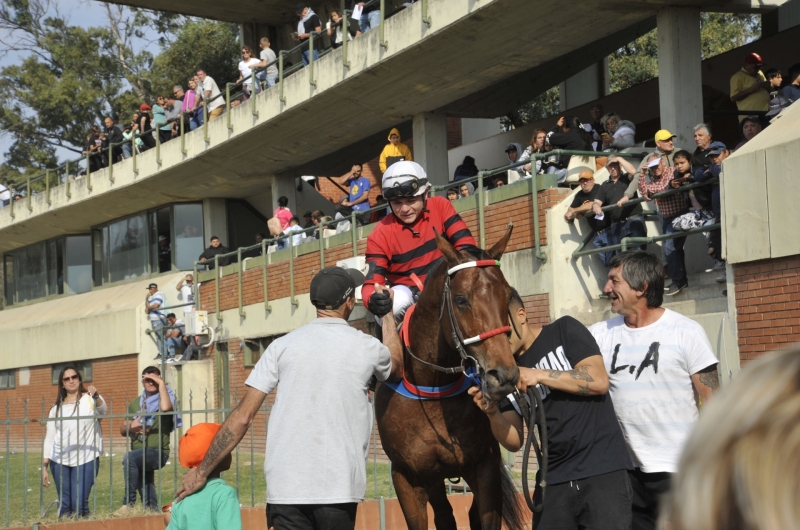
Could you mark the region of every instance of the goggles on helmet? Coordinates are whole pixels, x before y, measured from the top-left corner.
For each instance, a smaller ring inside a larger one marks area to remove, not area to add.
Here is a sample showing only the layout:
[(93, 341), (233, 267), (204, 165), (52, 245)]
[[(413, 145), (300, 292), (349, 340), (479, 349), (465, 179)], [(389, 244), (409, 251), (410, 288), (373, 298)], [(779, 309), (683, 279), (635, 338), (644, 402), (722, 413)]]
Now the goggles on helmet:
[(383, 187), (382, 192), (384, 198), (388, 201), (416, 196), (423, 191), (428, 182), (427, 179), (419, 179), (414, 176), (408, 175), (414, 177), (412, 179), (401, 183), (397, 183), (389, 187)]

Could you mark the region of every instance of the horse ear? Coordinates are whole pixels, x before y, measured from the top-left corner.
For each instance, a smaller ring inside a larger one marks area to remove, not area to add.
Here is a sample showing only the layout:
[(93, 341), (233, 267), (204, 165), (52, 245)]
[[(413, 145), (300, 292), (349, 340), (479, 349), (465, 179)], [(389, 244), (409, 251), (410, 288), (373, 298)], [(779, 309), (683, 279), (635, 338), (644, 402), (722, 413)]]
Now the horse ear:
[(509, 223), (507, 231), (504, 235), (492, 248), (487, 251), (487, 253), (492, 259), (499, 260), (502, 256), (510, 239), (513, 229), (513, 225)]
[(437, 247), (442, 253), (447, 263), (452, 266), (459, 264), (461, 261), (460, 253), (451, 245), (449, 241), (441, 235), (438, 231), (434, 229)]

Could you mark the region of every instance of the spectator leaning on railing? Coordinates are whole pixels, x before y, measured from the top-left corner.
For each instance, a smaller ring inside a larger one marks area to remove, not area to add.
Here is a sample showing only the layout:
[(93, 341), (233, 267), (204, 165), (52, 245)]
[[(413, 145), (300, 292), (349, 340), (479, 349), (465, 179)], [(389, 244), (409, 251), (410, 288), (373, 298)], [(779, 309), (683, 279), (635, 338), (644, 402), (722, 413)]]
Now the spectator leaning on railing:
[(365, 33), (371, 29), (378, 27), (380, 22), (380, 9), (378, 3), (373, 1), (370, 6), (364, 6), (367, 2), (355, 0), (352, 5), (355, 11), (357, 5), (362, 7), (362, 13), (359, 19), (360, 28), (362, 33)]
[(733, 150), (734, 152), (744, 145), (759, 133), (760, 133), (762, 129), (760, 119), (756, 116), (746, 116), (740, 125), (742, 141), (739, 142)]
[[(300, 20), (297, 27), (297, 32), (292, 36), (296, 41), (305, 42), (310, 38), (312, 32), (321, 33), (321, 23), (319, 18), (310, 7), (301, 2), (296, 5), (296, 13)], [(317, 35), (314, 42), (313, 59), (315, 62), (319, 57), (319, 52), (321, 41), (321, 36)], [(312, 58), (309, 55), (309, 50), (305, 49), (302, 53), (302, 58), (303, 64), (307, 66)]]
[[(205, 264), (207, 269), (215, 269), (215, 256), (222, 254), (226, 254), (230, 252), (228, 248), (221, 245), (220, 239), (216, 236), (212, 236), (210, 239), (210, 244), (198, 258), (201, 263)], [(219, 265), (222, 266), (228, 265), (230, 261), (228, 257), (219, 257)]]
[(238, 68), (240, 73), (236, 83), (242, 83), (242, 87), (243, 93), (242, 98), (244, 102), (249, 99), (251, 95), (253, 84), (252, 68), (257, 67), (260, 61), (253, 56), (252, 49), (248, 46), (243, 46), (241, 51), (242, 55), (242, 59), (238, 64)]
[[(530, 143), (525, 149), (519, 159), (519, 161), (529, 160), (533, 154), (545, 153), (545, 139), (548, 133), (543, 129), (537, 129), (532, 135)], [(540, 174), (544, 171), (542, 168), (543, 161), (538, 159), (533, 162), (527, 164), (522, 168), (529, 174)]]
[[(600, 190), (600, 186), (596, 185), (593, 172), (590, 170), (583, 170), (578, 177), (578, 181), (580, 189), (576, 194), (570, 206), (565, 214), (565, 221), (573, 223), (576, 218), (585, 217), (589, 226), (594, 231), (594, 244), (595, 248), (605, 247), (609, 245), (608, 238), (608, 228), (610, 225), (610, 216), (605, 216), (601, 219), (598, 219), (593, 210), (594, 206), (594, 202)], [(601, 261), (606, 262), (611, 257), (601, 257)]]
[(199, 68), (196, 73), (201, 83), (201, 87), (204, 94), (203, 101), (207, 107), (208, 117), (209, 121), (214, 120), (222, 114), (225, 103), (223, 97), (217, 97), (221, 95), (217, 84), (214, 79), (207, 75), (204, 69)]
[(267, 87), (275, 86), (276, 84), (279, 73), (277, 65), (275, 64), (277, 57), (275, 53), (270, 46), (270, 40), (266, 37), (260, 38), (259, 47), (261, 48), (260, 57), (260, 61), (257, 66), (259, 68), (267, 68), (261, 71), (256, 75), (259, 79), (266, 82)]
[(6, 185), (8, 181), (4, 181), (6, 182), (0, 183), (0, 207), (9, 206), (11, 199), (11, 193), (9, 189)]
[(386, 172), (387, 168), (393, 164), (400, 161), (413, 161), (411, 149), (406, 145), (401, 142), (400, 131), (396, 128), (391, 128), (388, 138), (389, 142), (383, 149), (380, 155), (379, 162), (379, 166), (382, 174)]
[(123, 155), (122, 145), (112, 145), (115, 144), (120, 144), (124, 140), (123, 135), (123, 131), (111, 116), (104, 117), (104, 122), (107, 140), (110, 150), (110, 157), (111, 163), (115, 163), (121, 159)]
[[(328, 35), (331, 39), (331, 47), (334, 49), (341, 47), (343, 43), (342, 26), (342, 18), (341, 13), (337, 10), (331, 10), (331, 20), (326, 25)], [(348, 41), (361, 35), (358, 26), (354, 24), (348, 24)]]
[(781, 89), (780, 95), (790, 103), (800, 100), (800, 63), (797, 63), (792, 66), (789, 69), (787, 77), (788, 84)]
[[(546, 138), (549, 144), (555, 148), (569, 150), (591, 150), (591, 144), (588, 135), (580, 121), (576, 116), (563, 116), (558, 119), (556, 126), (548, 133)], [(569, 155), (563, 155), (559, 158), (558, 165), (547, 166), (546, 174), (556, 174), (559, 183), (565, 181), (567, 174), (567, 169), (571, 156)]]
[[(712, 142), (707, 150), (707, 154), (710, 164), (704, 168), (700, 168), (695, 171), (694, 180), (698, 182), (704, 182), (722, 178), (722, 171), (721, 164), (730, 154), (725, 145), (721, 142)], [(709, 233), (709, 254), (720, 263), (724, 263), (721, 251), (721, 235), (720, 230), (714, 230)], [(711, 204), (714, 217), (715, 223), (719, 223), (721, 218), (721, 206), (720, 183), (718, 182), (711, 185)], [(722, 275), (716, 278), (717, 283), (725, 283), (727, 279), (724, 271)]]
[(623, 120), (613, 112), (604, 117), (603, 121), (606, 129), (606, 134), (601, 134), (602, 144), (602, 151), (611, 152), (619, 151), (626, 148), (635, 146), (635, 136), (636, 128), (632, 121)]
[(144, 150), (152, 148), (156, 146), (153, 128), (152, 119), (150, 113), (152, 110), (148, 104), (144, 103), (140, 106), (140, 112), (138, 120), (133, 130), (137, 131), (144, 144)]

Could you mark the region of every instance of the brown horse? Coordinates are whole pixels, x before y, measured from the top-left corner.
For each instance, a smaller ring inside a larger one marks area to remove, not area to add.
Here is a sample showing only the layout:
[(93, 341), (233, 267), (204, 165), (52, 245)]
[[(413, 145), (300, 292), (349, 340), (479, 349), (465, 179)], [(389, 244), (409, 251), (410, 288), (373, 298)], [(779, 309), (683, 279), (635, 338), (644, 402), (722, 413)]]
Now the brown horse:
[[(440, 400), (417, 400), (402, 396), (383, 384), (377, 390), (375, 398), (378, 426), (383, 446), (392, 463), (392, 478), (409, 530), (428, 530), (427, 502), (432, 505), (436, 530), (457, 530), (451, 506), (446, 496), (445, 478), (463, 477), (475, 495), (469, 514), (471, 530), (499, 530), (503, 521), (509, 530), (521, 530), (525, 525), (513, 484), (502, 463), (499, 446), (492, 434), (488, 419), (467, 393)], [(405, 376), (413, 385), (439, 387), (455, 382), (461, 376), (434, 370), (429, 363), (444, 367), (458, 367), (463, 363), (459, 349), (480, 364), (484, 393), (497, 401), (514, 391), (519, 374), (506, 334), (498, 334), (474, 344), (464, 345), (463, 339), (508, 326), (510, 288), (498, 266), (464, 268), (448, 275), (448, 270), (458, 265), (479, 260), (500, 260), (511, 234), (510, 230), (489, 251), (477, 256), (467, 251), (456, 251), (445, 238), (437, 235), (437, 245), (444, 256), (444, 262), (428, 275), (423, 293), (409, 322), (411, 354), (406, 348), (404, 362)]]

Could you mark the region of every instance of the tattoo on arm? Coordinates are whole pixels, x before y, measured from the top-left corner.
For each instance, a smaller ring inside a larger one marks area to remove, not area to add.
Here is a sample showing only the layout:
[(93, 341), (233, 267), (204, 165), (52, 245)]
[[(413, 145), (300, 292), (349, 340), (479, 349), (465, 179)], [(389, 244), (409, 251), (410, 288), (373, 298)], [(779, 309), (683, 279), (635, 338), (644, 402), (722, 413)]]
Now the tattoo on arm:
[(719, 390), (719, 385), (718, 372), (717, 365), (712, 365), (699, 371), (699, 381), (706, 386), (714, 390)]
[(586, 396), (590, 394), (590, 391), (588, 383), (586, 385), (582, 385), (578, 384), (578, 390), (577, 395), (582, 396)]
[(556, 370), (548, 370), (547, 374), (550, 379), (558, 379), (563, 372), (564, 374), (564, 372)]
[[(577, 380), (584, 381), (588, 383), (593, 382), (594, 380), (589, 373), (587, 365), (567, 372), (570, 376), (570, 378)], [(588, 393), (588, 384), (586, 386), (587, 391)]]
[(219, 462), (229, 453), (228, 446), (235, 438), (233, 434), (228, 427), (223, 426), (215, 438), (200, 466), (200, 471), (204, 473), (213, 470)]

